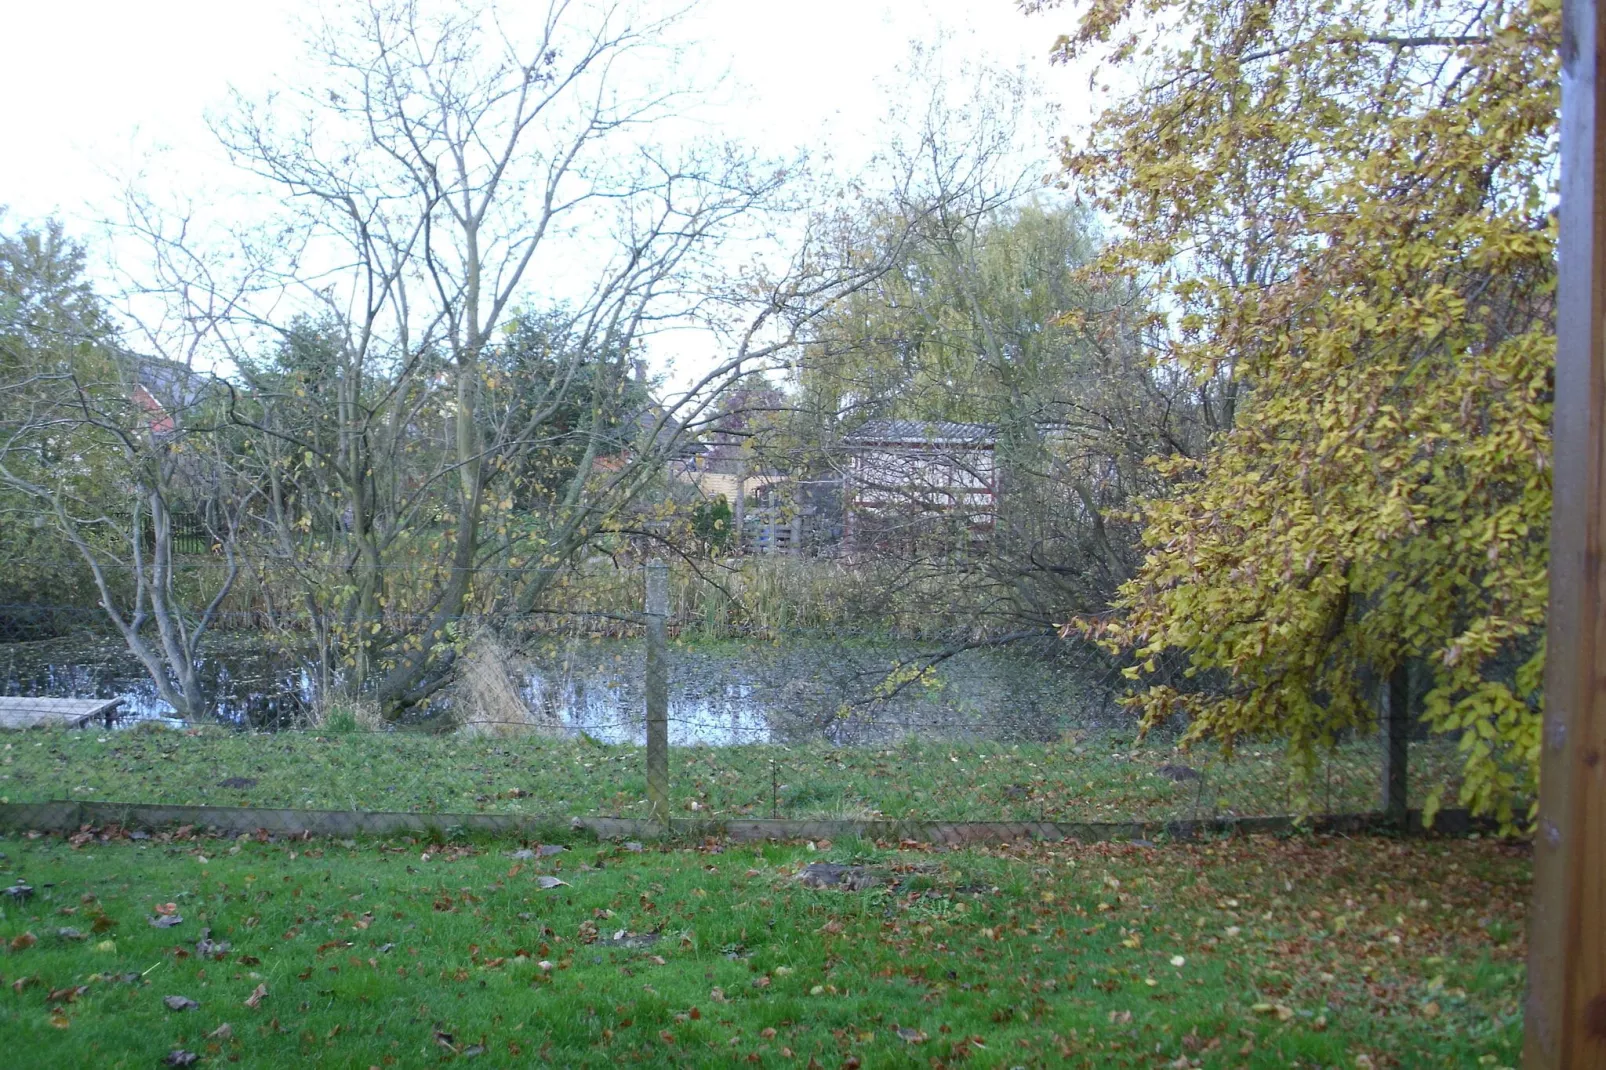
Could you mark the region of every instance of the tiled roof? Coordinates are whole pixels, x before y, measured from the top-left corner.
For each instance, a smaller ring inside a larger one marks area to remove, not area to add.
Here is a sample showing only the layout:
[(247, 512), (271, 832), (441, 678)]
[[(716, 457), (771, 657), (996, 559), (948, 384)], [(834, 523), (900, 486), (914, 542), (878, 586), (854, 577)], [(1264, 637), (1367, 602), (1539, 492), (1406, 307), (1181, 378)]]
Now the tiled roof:
[(957, 444), (990, 445), (995, 440), (996, 430), (992, 425), (939, 421), (928, 421), (883, 418), (870, 420), (845, 437), (848, 443)]

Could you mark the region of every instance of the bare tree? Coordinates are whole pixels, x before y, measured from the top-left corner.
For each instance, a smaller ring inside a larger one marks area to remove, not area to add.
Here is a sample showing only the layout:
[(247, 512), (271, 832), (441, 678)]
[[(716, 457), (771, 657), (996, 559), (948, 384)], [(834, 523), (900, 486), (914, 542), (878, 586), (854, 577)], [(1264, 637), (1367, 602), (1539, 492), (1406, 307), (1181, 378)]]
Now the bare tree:
[[(370, 695), (393, 717), (439, 688), (458, 650), (456, 621), (474, 608), (532, 609), (557, 570), (661, 477), (664, 462), (709, 420), (710, 405), (725, 384), (782, 354), (818, 311), (874, 274), (876, 264), (837, 261), (804, 231), (778, 269), (723, 279), (715, 259), (722, 243), (784, 204), (789, 171), (720, 143), (670, 152), (652, 143), (652, 125), (675, 117), (683, 93), (654, 87), (652, 55), (671, 20), (631, 18), (627, 4), (549, 3), (543, 16), (511, 29), (491, 7), (431, 9), (419, 0), (368, 0), (317, 35), (325, 80), (263, 102), (242, 101), (216, 131), (236, 162), (265, 183), (270, 218), (224, 256), (205, 252), (190, 222), (135, 200), (130, 224), (157, 252), (145, 296), (163, 296), (172, 315), (240, 370), (230, 418), (249, 435), (244, 460), (261, 492), (251, 552), (269, 610), (310, 620), (324, 684)], [(665, 322), (716, 325), (721, 349), (694, 385), (651, 406), (630, 394), (634, 361)]]
[[(242, 572), (238, 544), (242, 522), (257, 492), (239, 477), (231, 453), (231, 437), (218, 423), (224, 414), (212, 381), (184, 366), (73, 343), (69, 336), (60, 360), (33, 349), (35, 373), (5, 384), (10, 400), (0, 424), (0, 485), (33, 504), (34, 517), (52, 528), (74, 550), (91, 575), (101, 610), (178, 716), (189, 719), (208, 714), (212, 703), (198, 672), (204, 641)], [(204, 568), (185, 568), (197, 558)]]

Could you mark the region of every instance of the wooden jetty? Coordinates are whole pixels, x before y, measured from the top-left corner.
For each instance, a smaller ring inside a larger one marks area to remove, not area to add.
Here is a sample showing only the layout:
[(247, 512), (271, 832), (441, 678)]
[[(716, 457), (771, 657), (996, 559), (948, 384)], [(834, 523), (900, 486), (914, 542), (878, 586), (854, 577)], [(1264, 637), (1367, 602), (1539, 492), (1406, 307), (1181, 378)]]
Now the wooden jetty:
[(47, 726), (81, 728), (97, 717), (102, 717), (109, 723), (113, 713), (123, 702), (123, 698), (101, 699), (85, 699), (0, 696), (0, 729), (22, 729)]

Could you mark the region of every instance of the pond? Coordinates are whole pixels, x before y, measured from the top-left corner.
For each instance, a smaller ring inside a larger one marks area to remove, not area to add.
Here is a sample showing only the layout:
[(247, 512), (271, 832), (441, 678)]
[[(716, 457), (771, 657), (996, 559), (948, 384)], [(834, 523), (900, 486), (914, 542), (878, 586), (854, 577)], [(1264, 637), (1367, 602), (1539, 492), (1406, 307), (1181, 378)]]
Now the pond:
[[(1070, 729), (1124, 722), (1127, 716), (1114, 706), (1108, 672), (1087, 652), (1055, 644), (1030, 648), (977, 648), (954, 655), (902, 689), (888, 686), (894, 670), (939, 648), (906, 643), (810, 637), (777, 642), (753, 640), (670, 644), (670, 735), (673, 746), (825, 740), (842, 744), (883, 743), (914, 734), (922, 737), (1046, 741)], [(505, 667), (535, 719), (609, 743), (642, 741), (645, 733), (642, 688), (644, 649), (639, 639), (534, 638)], [(173, 714), (120, 639), (104, 637), (71, 637), (0, 645), (0, 695), (122, 698), (121, 727)], [(199, 672), (216, 700), (214, 717), (224, 725), (270, 730), (303, 727), (313, 694), (311, 676), (296, 660), (247, 634), (217, 635)], [(449, 689), (420, 715), (424, 725), (445, 725), (456, 698)]]

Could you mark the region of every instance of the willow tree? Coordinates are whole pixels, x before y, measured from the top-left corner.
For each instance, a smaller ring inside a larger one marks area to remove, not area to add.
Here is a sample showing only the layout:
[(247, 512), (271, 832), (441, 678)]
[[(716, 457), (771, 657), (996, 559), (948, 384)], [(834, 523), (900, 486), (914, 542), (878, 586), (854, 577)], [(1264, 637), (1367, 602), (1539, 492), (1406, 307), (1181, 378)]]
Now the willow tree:
[[(1056, 48), (1059, 59), (1112, 63), (1139, 86), (1101, 113), (1086, 144), (1066, 145), (1067, 172), (1121, 228), (1104, 266), (1155, 287), (1165, 330), (1154, 359), (1223, 386), (1218, 431), (1205, 455), (1163, 463), (1172, 490), (1143, 504), (1145, 563), (1093, 631), (1134, 656), (1135, 701), (1149, 725), (1185, 714), (1190, 739), (1272, 733), (1288, 738), (1299, 772), (1343, 729), (1373, 724), (1374, 680), (1412, 658), (1432, 675), (1425, 711), (1436, 730), (1458, 733), (1464, 762), (1460, 801), (1509, 821), (1531, 792), (1537, 753), (1550, 494), (1549, 455), (1559, 2), (1548, 0), (1490, 4), (1211, 0), (1141, 4), (1090, 4)], [(1187, 661), (1189, 682), (1149, 677), (1179, 657)]]

